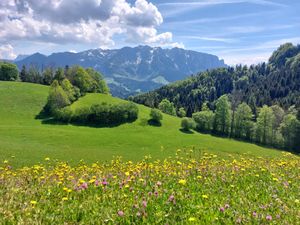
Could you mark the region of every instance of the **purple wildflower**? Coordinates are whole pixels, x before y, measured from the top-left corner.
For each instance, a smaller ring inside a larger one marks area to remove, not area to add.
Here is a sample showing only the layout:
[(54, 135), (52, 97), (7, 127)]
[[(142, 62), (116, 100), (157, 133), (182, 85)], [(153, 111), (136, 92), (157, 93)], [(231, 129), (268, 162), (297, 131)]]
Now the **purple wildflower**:
[(267, 215), (266, 218), (266, 220), (271, 221), (272, 220), (272, 216), (271, 215)]

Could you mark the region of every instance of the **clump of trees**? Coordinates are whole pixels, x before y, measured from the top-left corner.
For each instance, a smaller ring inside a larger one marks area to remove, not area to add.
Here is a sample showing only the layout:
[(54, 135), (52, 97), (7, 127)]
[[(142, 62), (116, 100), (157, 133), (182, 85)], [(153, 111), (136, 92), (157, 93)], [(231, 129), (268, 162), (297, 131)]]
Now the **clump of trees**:
[[(78, 66), (73, 67), (69, 68), (67, 67), (64, 71), (62, 68), (58, 68), (55, 72), (53, 78), (49, 79), (49, 81), (53, 80), (51, 84), (48, 99), (46, 104), (44, 108), (44, 113), (54, 115), (62, 113), (56, 112), (69, 105), (80, 97), (87, 93), (102, 93), (106, 94), (110, 92), (106, 84), (101, 75), (96, 71), (90, 68), (86, 69)], [(46, 77), (52, 77), (51, 73), (51, 69), (45, 70)]]
[(55, 119), (59, 121), (66, 122), (70, 122), (83, 124), (102, 125), (108, 126), (113, 125), (121, 124), (122, 123), (131, 122), (135, 121), (138, 117), (138, 108), (133, 102), (124, 103), (116, 104), (112, 105), (107, 103), (95, 104), (89, 107), (82, 107), (78, 108), (73, 112), (70, 107), (66, 107), (62, 109), (57, 111), (54, 115)]
[(0, 62), (0, 80), (5, 81), (17, 81), (19, 78), (19, 74), (17, 66), (14, 64), (6, 62)]
[(204, 131), (206, 131), (211, 132), (213, 128), (214, 122), (214, 115), (213, 111), (210, 110), (207, 105), (207, 102), (205, 102), (202, 107), (202, 110), (199, 112), (193, 113), (192, 116), (196, 124), (196, 129), (203, 132)]
[[(299, 132), (300, 128), (299, 113), (294, 107), (290, 107), (286, 112), (280, 106), (276, 105), (270, 107), (266, 105), (257, 109), (257, 116), (255, 116), (249, 105), (244, 102), (238, 103), (233, 116), (232, 104), (227, 95), (223, 95), (215, 102), (215, 110), (213, 111), (208, 108), (207, 103), (204, 103), (200, 112), (193, 113), (192, 117), (196, 124), (196, 128), (197, 130), (236, 138), (259, 143), (266, 145), (278, 147), (283, 147), (287, 149), (299, 151)], [(186, 119), (184, 123), (186, 124)]]
[[(79, 108), (74, 111), (69, 106), (81, 96), (87, 93), (101, 93), (105, 94), (109, 93), (109, 89), (99, 73), (91, 68), (85, 69), (78, 66), (64, 69), (58, 68), (55, 72), (53, 78), (54, 79), (51, 85), (47, 102), (44, 108), (44, 113), (54, 117), (57, 121), (79, 123), (83, 124), (104, 125), (110, 125), (119, 124), (136, 120), (138, 116), (138, 108), (133, 102), (114, 104), (112, 105), (107, 103), (95, 104), (89, 107), (83, 107)], [(51, 71), (48, 69), (45, 73), (51, 77)]]
[[(259, 143), (265, 145), (283, 148), (300, 152), (300, 106), (291, 106), (287, 111), (277, 105), (269, 106), (265, 105), (262, 107), (255, 108), (255, 112), (253, 112), (252, 108), (238, 97), (238, 93), (229, 95), (223, 95), (213, 103), (204, 102), (199, 112), (193, 113), (191, 118), (185, 117), (185, 111), (183, 108), (179, 108), (177, 112), (178, 116), (183, 118), (181, 122), (182, 130), (187, 131), (194, 129), (201, 132), (205, 132), (244, 140)], [(159, 106), (162, 111), (174, 115), (173, 112), (176, 112), (174, 104), (166, 99), (163, 99)], [(151, 114), (151, 118), (156, 112), (160, 112), (156, 109), (152, 109)]]
[(84, 69), (84, 68), (80, 66), (76, 66), (61, 68), (54, 69), (50, 67), (45, 69), (42, 72), (37, 68), (31, 65), (28, 70), (25, 65), (23, 65), (20, 74), (20, 80), (23, 82), (37, 83), (46, 85), (50, 85), (55, 79), (62, 85), (63, 80), (67, 79), (73, 86), (79, 89), (81, 93), (89, 93), (94, 92), (105, 93), (109, 93), (109, 89), (102, 75), (97, 71), (91, 68)]
[(71, 66), (73, 67), (66, 66), (64, 69), (60, 67), (56, 69), (50, 67), (46, 68), (41, 71), (33, 65), (28, 68), (24, 65), (19, 73), (17, 66), (15, 64), (6, 62), (0, 62), (0, 80), (7, 81), (19, 81), (32, 83), (36, 83), (46, 85), (50, 85), (56, 80), (62, 87), (69, 88), (65, 85), (69, 85), (67, 81), (74, 87), (75, 96), (82, 95), (85, 93), (97, 92), (102, 93), (109, 93), (109, 89), (102, 75), (97, 71), (91, 68), (84, 69), (83, 67), (77, 66)]

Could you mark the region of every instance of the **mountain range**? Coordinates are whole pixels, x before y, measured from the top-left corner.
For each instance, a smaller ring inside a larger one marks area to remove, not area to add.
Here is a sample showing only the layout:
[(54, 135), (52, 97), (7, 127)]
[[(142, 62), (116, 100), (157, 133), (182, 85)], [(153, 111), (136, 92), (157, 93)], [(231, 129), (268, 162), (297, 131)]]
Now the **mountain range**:
[(214, 55), (187, 50), (179, 48), (165, 49), (159, 47), (139, 46), (137, 47), (126, 47), (119, 49), (106, 50), (104, 49), (93, 49), (77, 53), (67, 52), (54, 53), (48, 56), (38, 53), (31, 55), (21, 55), (16, 58), (14, 62), (18, 65), (19, 69), (24, 65), (28, 67), (33, 65), (42, 70), (47, 67), (60, 67), (78, 65), (85, 67), (91, 67), (102, 73), (108, 84), (114, 96), (123, 97), (127, 97), (142, 92), (146, 92), (160, 87), (174, 81), (181, 80), (192, 74), (214, 68), (227, 67), (223, 60)]

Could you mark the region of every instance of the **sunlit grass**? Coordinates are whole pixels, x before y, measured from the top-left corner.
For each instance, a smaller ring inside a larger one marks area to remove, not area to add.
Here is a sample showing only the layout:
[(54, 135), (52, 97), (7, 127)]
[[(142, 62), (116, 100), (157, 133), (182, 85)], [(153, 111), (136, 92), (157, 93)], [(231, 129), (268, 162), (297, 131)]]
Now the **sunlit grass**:
[(299, 193), (300, 179), (300, 158), (287, 153), (281, 153), (281, 158), (266, 159), (245, 154), (237, 155), (228, 154), (225, 159), (216, 154), (187, 149), (177, 151), (176, 156), (154, 161), (149, 156), (138, 162), (124, 161), (120, 158), (116, 158), (106, 163), (97, 163), (89, 164), (82, 161), (75, 166), (46, 157), (43, 162), (34, 166), (17, 169), (11, 168), (10, 163), (14, 158), (4, 161), (0, 170), (0, 224), (7, 224), (154, 224), (266, 224), (270, 223), (279, 224), (298, 224), (300, 217), (300, 197)]

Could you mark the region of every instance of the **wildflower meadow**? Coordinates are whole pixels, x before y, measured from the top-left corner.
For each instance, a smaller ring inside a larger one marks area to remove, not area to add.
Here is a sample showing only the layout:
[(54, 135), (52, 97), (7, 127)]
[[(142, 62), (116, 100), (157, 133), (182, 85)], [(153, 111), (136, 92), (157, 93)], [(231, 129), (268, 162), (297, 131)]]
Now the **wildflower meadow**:
[(49, 158), (43, 159), (43, 163), (30, 167), (12, 168), (9, 160), (3, 161), (0, 170), (0, 224), (170, 224), (300, 224), (300, 157), (287, 153), (282, 153), (282, 157), (270, 158), (255, 157), (245, 154), (220, 156), (202, 151), (190, 150), (177, 150), (176, 155), (163, 160), (152, 160), (149, 155), (139, 162), (124, 161), (120, 158), (114, 158), (111, 162), (88, 164), (82, 161), (75, 166)]

